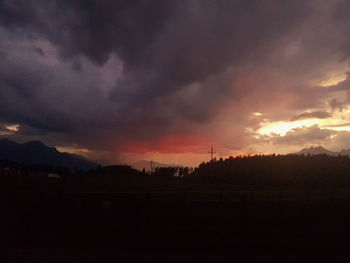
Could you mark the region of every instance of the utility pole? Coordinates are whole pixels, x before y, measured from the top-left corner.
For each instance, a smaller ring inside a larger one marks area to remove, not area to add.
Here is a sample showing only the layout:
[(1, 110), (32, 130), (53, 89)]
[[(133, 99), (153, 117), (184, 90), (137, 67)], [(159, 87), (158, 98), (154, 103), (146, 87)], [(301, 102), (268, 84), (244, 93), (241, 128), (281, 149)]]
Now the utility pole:
[(214, 150), (213, 146), (212, 144), (210, 151), (207, 152), (210, 153), (210, 161), (214, 160), (213, 159), (214, 152), (215, 153), (217, 152), (215, 151)]
[(151, 167), (151, 175), (153, 171), (153, 161), (152, 159), (150, 163)]

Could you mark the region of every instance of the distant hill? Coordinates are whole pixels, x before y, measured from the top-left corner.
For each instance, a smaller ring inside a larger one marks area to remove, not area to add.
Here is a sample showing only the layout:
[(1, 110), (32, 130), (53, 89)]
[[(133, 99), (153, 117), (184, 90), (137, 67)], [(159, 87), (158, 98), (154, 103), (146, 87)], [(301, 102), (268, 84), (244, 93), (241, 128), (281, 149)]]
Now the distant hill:
[(15, 142), (7, 139), (0, 139), (0, 160), (5, 160), (14, 161), (24, 165), (47, 165), (57, 167), (71, 168), (75, 168), (83, 170), (87, 170), (95, 167), (98, 165), (81, 156), (58, 151), (56, 148), (46, 146), (39, 141), (33, 141), (21, 144)]
[(328, 150), (321, 146), (319, 146), (315, 147), (305, 148), (298, 152), (293, 154), (302, 155), (313, 155), (324, 154), (332, 156), (345, 155), (346, 155), (350, 156), (350, 149), (344, 150), (339, 151), (341, 152), (335, 152)]
[[(135, 162), (132, 166), (133, 168), (141, 171), (144, 167), (146, 171), (150, 171), (151, 163), (151, 161), (142, 160), (142, 161)], [(152, 164), (154, 168), (157, 167), (173, 167), (178, 166), (180, 165), (170, 164), (165, 164), (153, 161), (153, 164)]]

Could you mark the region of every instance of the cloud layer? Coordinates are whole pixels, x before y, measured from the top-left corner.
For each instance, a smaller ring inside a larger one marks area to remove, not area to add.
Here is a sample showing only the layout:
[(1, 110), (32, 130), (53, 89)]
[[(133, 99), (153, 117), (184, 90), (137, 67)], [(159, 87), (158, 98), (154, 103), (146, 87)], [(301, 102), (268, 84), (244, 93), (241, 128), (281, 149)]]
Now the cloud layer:
[[(6, 0), (0, 3), (0, 123), (19, 124), (21, 128), (10, 135), (17, 140), (36, 138), (55, 146), (83, 148), (93, 152), (110, 152), (110, 161), (117, 161), (125, 153), (178, 153), (191, 152), (203, 155), (212, 142), (224, 153), (247, 152), (260, 152), (263, 146), (258, 144), (253, 134), (267, 121), (294, 121), (314, 118), (331, 119), (341, 111), (346, 119), (348, 100), (348, 79), (331, 84), (320, 84), (346, 75), (350, 48), (348, 35), (350, 7), (343, 1), (214, 1), (125, 1), (71, 1), (57, 0), (45, 2), (37, 0), (22, 1)], [(270, 146), (278, 143), (292, 145), (313, 141), (306, 131), (292, 130), (281, 138), (270, 137)], [(320, 133), (319, 142), (329, 137), (326, 129), (313, 127), (306, 128), (312, 133)], [(262, 116), (252, 116), (252, 112), (262, 112)]]

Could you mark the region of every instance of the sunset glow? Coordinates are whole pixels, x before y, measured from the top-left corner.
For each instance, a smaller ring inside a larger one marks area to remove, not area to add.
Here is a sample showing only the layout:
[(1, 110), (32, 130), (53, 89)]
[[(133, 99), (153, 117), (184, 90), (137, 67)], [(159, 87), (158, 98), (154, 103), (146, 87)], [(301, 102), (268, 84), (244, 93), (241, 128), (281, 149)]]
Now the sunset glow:
[(18, 131), (19, 127), (19, 125), (17, 124), (13, 124), (15, 125), (4, 125), (4, 127), (10, 131), (14, 132)]
[[(336, 131), (350, 131), (350, 123), (346, 122), (342, 119), (337, 119), (311, 119), (295, 121), (291, 122), (286, 121), (270, 122), (262, 122), (261, 125), (262, 126), (257, 132), (258, 134), (263, 135), (267, 135), (276, 134), (282, 136), (286, 135), (286, 134), (294, 129), (299, 128), (307, 128), (316, 125), (321, 129), (326, 129)], [(332, 136), (333, 139), (336, 136)]]
[(5, 262), (173, 262), (220, 262), (232, 255), (232, 262), (349, 262), (346, 254), (350, 230), (350, 0), (0, 0), (0, 149), (1, 239), (3, 247), (16, 248), (4, 254)]
[(305, 127), (309, 127), (313, 125), (318, 124), (318, 120), (312, 119), (314, 120), (303, 120), (291, 122), (287, 122), (283, 121), (262, 123), (262, 128), (261, 128), (257, 131), (259, 134), (266, 135), (273, 133), (280, 135), (284, 135), (289, 131), (295, 128)]
[(194, 166), (207, 159), (212, 144), (217, 152), (215, 157), (240, 154), (289, 153), (307, 146), (322, 145), (336, 151), (350, 148), (350, 94), (349, 33), (350, 17), (346, 12), (350, 7), (346, 1), (263, 1), (258, 4), (248, 1), (150, 1), (144, 4), (128, 0), (122, 5), (117, 1), (97, 1), (93, 4), (82, 1), (19, 1), (9, 0), (0, 5), (1, 13), (8, 14), (0, 17), (0, 136), (21, 143), (35, 140), (60, 150), (81, 155), (101, 163), (130, 163), (152, 159), (168, 163), (185, 163)]

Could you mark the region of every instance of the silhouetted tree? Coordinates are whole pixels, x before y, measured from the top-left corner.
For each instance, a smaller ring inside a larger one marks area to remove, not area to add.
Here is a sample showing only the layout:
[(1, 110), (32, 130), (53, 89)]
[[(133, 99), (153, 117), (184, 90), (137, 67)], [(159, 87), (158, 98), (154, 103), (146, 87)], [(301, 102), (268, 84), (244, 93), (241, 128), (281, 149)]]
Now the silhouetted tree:
[(350, 186), (350, 160), (348, 156), (309, 155), (274, 155), (263, 155), (230, 157), (226, 159), (212, 160), (210, 162), (202, 163), (194, 170), (193, 175), (199, 177), (203, 182), (218, 183), (226, 183), (244, 185), (273, 186), (329, 187)]

